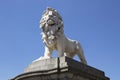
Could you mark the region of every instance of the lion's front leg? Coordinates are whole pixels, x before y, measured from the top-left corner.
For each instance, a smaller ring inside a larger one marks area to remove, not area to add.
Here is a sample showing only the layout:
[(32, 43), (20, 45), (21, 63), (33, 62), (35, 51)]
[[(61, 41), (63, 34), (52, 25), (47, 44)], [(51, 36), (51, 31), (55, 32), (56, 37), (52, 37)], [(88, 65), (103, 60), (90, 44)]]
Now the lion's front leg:
[(44, 58), (51, 58), (52, 56), (52, 51), (54, 51), (46, 46), (45, 47)]
[(64, 51), (63, 47), (59, 45), (57, 50), (58, 52), (58, 57), (60, 57), (64, 56)]
[(64, 51), (62, 49), (58, 49), (58, 57), (60, 57), (64, 56)]

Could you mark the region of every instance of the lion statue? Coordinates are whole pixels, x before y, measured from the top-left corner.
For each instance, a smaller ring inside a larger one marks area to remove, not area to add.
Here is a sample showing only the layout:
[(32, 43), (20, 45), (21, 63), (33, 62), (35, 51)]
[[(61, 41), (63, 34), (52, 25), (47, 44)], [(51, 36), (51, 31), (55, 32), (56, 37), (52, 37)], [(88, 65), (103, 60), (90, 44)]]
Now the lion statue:
[(84, 56), (83, 50), (79, 42), (78, 41), (69, 39), (65, 37), (63, 27), (64, 27), (62, 18), (57, 11), (58, 10), (56, 10), (52, 8), (47, 8), (44, 12), (40, 21), (40, 27), (42, 30), (41, 34), (42, 36), (43, 43), (45, 44), (45, 49), (44, 56), (39, 58), (39, 60), (41, 59), (52, 58), (52, 52), (53, 50), (57, 50), (58, 52), (58, 57), (66, 56), (72, 58), (73, 58), (76, 53), (80, 59), (82, 63), (87, 64), (87, 62)]

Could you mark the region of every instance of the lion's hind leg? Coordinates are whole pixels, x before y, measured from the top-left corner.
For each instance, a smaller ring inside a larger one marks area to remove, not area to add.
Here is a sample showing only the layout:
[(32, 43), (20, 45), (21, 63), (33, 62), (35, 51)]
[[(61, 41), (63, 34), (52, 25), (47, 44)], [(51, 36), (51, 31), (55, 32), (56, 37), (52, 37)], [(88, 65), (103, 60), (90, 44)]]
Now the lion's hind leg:
[(70, 58), (72, 58), (76, 55), (73, 53), (66, 53), (65, 51), (64, 55)]
[(87, 62), (85, 58), (83, 50), (80, 44), (80, 43), (77, 42), (77, 54), (82, 63), (87, 64)]
[(82, 63), (87, 64), (87, 62), (85, 58), (83, 53), (79, 50), (79, 52), (77, 54), (80, 59)]

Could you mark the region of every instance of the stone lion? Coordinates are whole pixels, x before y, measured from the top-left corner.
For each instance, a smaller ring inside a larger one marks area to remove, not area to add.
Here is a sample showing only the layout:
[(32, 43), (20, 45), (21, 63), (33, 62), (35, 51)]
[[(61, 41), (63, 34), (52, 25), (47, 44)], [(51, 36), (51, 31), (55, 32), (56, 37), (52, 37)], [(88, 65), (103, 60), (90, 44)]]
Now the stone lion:
[(86, 60), (84, 56), (83, 50), (79, 42), (78, 41), (69, 39), (65, 37), (63, 27), (63, 22), (62, 18), (57, 11), (58, 10), (56, 10), (52, 8), (47, 8), (44, 12), (40, 21), (40, 27), (42, 30), (41, 34), (42, 36), (43, 43), (45, 44), (45, 49), (44, 56), (39, 58), (40, 59), (51, 58), (52, 56), (52, 52), (53, 50), (57, 50), (58, 52), (58, 57), (66, 56), (72, 58), (73, 58), (76, 53), (79, 57), (82, 63), (87, 64)]

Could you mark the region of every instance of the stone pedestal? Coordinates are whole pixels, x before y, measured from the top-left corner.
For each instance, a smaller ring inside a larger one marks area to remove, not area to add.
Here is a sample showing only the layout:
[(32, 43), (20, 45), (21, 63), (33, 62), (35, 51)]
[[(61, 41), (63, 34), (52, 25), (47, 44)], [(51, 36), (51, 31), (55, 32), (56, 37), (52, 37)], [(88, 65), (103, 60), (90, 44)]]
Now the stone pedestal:
[(31, 64), (25, 69), (24, 73), (19, 75), (12, 79), (10, 80), (111, 80), (107, 77), (106, 77), (103, 71), (96, 69), (87, 65), (81, 63), (70, 58), (66, 57), (59, 57), (61, 58), (57, 58), (47, 59), (41, 60), (34, 62)]

